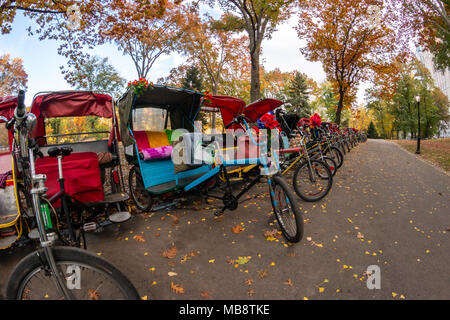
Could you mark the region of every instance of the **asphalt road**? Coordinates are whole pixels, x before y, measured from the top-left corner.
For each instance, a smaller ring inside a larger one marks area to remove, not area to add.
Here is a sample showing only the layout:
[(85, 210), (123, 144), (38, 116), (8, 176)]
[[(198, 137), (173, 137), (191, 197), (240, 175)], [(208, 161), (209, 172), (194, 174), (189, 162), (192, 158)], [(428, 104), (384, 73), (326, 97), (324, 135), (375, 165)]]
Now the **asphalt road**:
[[(114, 264), (127, 275), (144, 298), (165, 300), (180, 299), (241, 299), (245, 300), (260, 299), (282, 300), (299, 299), (450, 299), (450, 230), (450, 177), (442, 171), (405, 151), (393, 143), (381, 140), (369, 140), (346, 154), (343, 167), (337, 172), (331, 193), (318, 203), (305, 203), (298, 199), (305, 221), (305, 236), (301, 242), (291, 246), (281, 239), (264, 237), (264, 233), (278, 227), (268, 223), (271, 210), (266, 183), (259, 184), (237, 210), (218, 218), (213, 215), (217, 202), (191, 202), (176, 210), (139, 214), (123, 225), (106, 229), (102, 233), (88, 234), (88, 249), (99, 254)], [(29, 246), (0, 253), (0, 292), (4, 293), (6, 280), (14, 265), (33, 248)], [(379, 266), (380, 289), (367, 289), (367, 268), (372, 265)], [(183, 289), (184, 293), (176, 293), (170, 285)], [(241, 232), (235, 234), (232, 228), (241, 225)], [(168, 256), (163, 252), (174, 247)], [(289, 183), (292, 176), (287, 176)]]

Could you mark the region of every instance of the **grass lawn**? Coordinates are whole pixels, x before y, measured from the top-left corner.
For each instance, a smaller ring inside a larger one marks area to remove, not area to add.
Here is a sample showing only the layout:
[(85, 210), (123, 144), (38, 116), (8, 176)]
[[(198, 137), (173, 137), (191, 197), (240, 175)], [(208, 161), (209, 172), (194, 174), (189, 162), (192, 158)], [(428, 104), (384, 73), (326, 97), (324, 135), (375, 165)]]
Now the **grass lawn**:
[[(444, 169), (445, 171), (450, 172), (450, 138), (442, 138), (440, 139), (421, 140), (420, 149), (421, 153), (420, 156)], [(413, 153), (417, 150), (417, 140), (391, 140), (396, 143), (405, 149)]]

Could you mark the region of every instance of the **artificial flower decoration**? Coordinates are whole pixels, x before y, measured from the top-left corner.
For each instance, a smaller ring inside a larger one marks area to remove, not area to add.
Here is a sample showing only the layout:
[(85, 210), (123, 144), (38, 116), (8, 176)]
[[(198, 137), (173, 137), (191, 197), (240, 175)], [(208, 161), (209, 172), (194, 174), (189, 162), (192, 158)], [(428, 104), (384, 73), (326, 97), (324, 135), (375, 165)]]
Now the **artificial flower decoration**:
[(320, 127), (322, 122), (321, 119), (321, 117), (316, 113), (310, 118), (311, 128), (318, 127)]
[(130, 88), (132, 87), (137, 97), (141, 96), (145, 89), (147, 89), (149, 86), (153, 87), (153, 83), (149, 83), (146, 79), (141, 77), (139, 80), (134, 80), (133, 82), (129, 81), (127, 87)]
[(274, 129), (278, 129), (280, 132), (281, 130), (280, 125), (278, 121), (276, 120), (275, 115), (270, 113), (266, 113), (260, 118), (258, 122), (260, 123), (263, 128)]
[(210, 90), (205, 90), (203, 93), (204, 97), (203, 98), (204, 103), (207, 104), (211, 104), (212, 102), (211, 100), (212, 96), (209, 91)]

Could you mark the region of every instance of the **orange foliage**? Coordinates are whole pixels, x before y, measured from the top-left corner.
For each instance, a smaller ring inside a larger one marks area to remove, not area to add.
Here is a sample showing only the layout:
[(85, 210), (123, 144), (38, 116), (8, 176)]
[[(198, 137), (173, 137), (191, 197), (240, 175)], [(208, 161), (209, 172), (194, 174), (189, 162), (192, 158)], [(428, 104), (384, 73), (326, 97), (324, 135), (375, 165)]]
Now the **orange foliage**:
[(0, 96), (6, 96), (15, 95), (21, 89), (27, 88), (26, 85), (28, 76), (23, 67), (22, 59), (18, 58), (13, 58), (11, 59), (9, 53), (4, 55), (0, 56)]

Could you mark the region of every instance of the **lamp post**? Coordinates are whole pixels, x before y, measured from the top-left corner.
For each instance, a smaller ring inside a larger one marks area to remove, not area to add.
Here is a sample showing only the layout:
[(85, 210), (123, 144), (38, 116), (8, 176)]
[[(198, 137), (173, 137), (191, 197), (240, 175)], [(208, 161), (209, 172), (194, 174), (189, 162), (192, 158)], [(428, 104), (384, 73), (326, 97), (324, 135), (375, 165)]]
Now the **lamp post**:
[(415, 98), (416, 102), (417, 100), (418, 119), (418, 130), (417, 145), (417, 149), (415, 153), (418, 154), (420, 154), (420, 139), (421, 141), (420, 132), (420, 97), (418, 94)]

